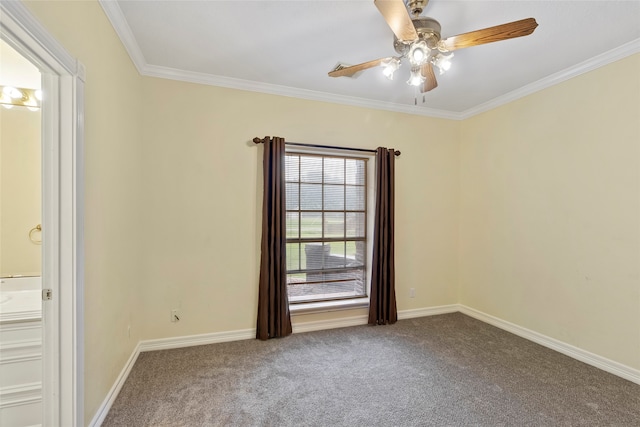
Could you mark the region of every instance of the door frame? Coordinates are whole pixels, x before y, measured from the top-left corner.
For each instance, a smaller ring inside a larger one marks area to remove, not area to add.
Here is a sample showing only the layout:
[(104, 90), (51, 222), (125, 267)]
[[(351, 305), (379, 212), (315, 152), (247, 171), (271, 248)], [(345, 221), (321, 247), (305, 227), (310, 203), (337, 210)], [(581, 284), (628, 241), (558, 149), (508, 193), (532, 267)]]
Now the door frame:
[(51, 289), (53, 297), (50, 301), (43, 301), (43, 375), (42, 379), (43, 425), (75, 426), (84, 425), (84, 240), (83, 236), (84, 200), (83, 148), (84, 144), (84, 90), (85, 70), (83, 65), (69, 54), (64, 48), (37, 20), (20, 1), (1, 1), (0, 6), (0, 37), (41, 70), (42, 76), (42, 88), (44, 95), (42, 103), (42, 275), (43, 287)]

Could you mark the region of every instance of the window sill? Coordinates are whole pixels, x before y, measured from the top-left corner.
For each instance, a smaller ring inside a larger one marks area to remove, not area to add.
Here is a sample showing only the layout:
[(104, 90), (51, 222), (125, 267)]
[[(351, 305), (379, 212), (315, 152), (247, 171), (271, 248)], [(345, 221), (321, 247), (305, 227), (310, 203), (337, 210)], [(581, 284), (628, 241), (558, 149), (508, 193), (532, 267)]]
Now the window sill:
[(353, 298), (355, 299), (340, 300), (291, 304), (289, 306), (291, 315), (304, 314), (308, 314), (325, 312), (361, 308), (367, 308), (369, 305), (369, 298)]

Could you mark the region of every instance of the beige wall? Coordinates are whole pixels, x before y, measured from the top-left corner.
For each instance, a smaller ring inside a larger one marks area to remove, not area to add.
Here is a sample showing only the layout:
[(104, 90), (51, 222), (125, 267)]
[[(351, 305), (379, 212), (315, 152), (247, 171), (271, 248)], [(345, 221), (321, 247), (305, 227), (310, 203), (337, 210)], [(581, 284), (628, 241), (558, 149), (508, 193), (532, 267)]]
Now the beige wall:
[(494, 110), (462, 122), (460, 229), (460, 303), (640, 370), (640, 55), (635, 55)]
[[(143, 114), (145, 235), (144, 240), (146, 339), (254, 328), (256, 318), (261, 199), (261, 148), (250, 142), (254, 136), (279, 135), (291, 141), (371, 148), (387, 146), (401, 150), (403, 154), (397, 161), (396, 272), (399, 310), (437, 306), (456, 303), (457, 262), (458, 122), (400, 114), (152, 78), (143, 78), (145, 106)], [(295, 322), (364, 314), (362, 309), (317, 316), (295, 316)], [(179, 323), (170, 323), (171, 308), (181, 308), (182, 317)], [(416, 298), (409, 299), (410, 287), (416, 288)]]
[[(254, 328), (255, 323), (259, 238), (261, 148), (249, 142), (254, 136), (279, 135), (293, 141), (364, 147), (392, 146), (404, 152), (397, 162), (397, 289), (399, 310), (430, 307), (459, 302), (638, 369), (639, 327), (639, 250), (638, 55), (461, 123), (138, 76), (97, 2), (30, 2), (26, 4), (64, 46), (87, 66), (86, 147), (85, 420), (93, 417), (139, 340)], [(365, 314), (361, 309), (326, 314), (296, 317), (296, 322)], [(182, 321), (170, 324), (170, 309), (181, 308)], [(408, 298), (410, 287), (416, 287), (416, 298)], [(132, 325), (132, 337), (127, 338), (127, 326)]]
[[(140, 265), (140, 246), (147, 232), (141, 221), (140, 194), (142, 153), (140, 117), (141, 99), (141, 79), (99, 4), (94, 1), (80, 1), (70, 2), (56, 1), (38, 2), (24, 3), (52, 34), (69, 52), (86, 66), (85, 147), (85, 352), (85, 422), (89, 421), (102, 403), (140, 338), (139, 299), (139, 288), (142, 276)], [(131, 338), (128, 337), (127, 325), (132, 327)]]
[[(41, 246), (29, 240), (29, 231), (41, 222), (41, 159), (40, 136), (40, 112), (21, 107), (17, 107), (10, 109), (0, 108), (0, 276), (19, 275), (41, 275)], [(41, 233), (36, 231), (32, 234), (33, 240), (41, 240)]]

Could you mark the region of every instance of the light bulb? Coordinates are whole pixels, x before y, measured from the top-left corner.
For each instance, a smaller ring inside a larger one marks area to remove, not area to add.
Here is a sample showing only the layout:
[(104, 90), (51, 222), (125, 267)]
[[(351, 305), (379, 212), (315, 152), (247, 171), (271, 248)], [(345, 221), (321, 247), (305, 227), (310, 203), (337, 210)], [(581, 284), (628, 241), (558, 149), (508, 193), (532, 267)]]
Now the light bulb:
[(389, 80), (393, 80), (394, 73), (400, 66), (400, 60), (397, 58), (393, 57), (388, 60), (383, 62), (382, 64), (384, 67), (383, 71), (383, 75), (389, 79)]
[(449, 70), (451, 66), (451, 59), (454, 55), (453, 51), (448, 55), (444, 55), (441, 53), (436, 56), (434, 61), (434, 65), (439, 69), (439, 73), (440, 75), (444, 74), (444, 72)]
[(42, 101), (42, 90), (39, 89), (35, 91), (35, 96), (38, 101)]
[(412, 43), (408, 56), (410, 61), (413, 66), (418, 66), (423, 64), (427, 61), (429, 56), (430, 50), (425, 41), (422, 40), (417, 42)]
[(412, 86), (419, 86), (425, 81), (425, 77), (421, 75), (421, 71), (419, 67), (413, 67), (411, 71), (411, 75), (407, 83), (408, 84)]
[(10, 97), (11, 98), (16, 99), (20, 99), (23, 97), (23, 93), (21, 91), (14, 87), (9, 86), (5, 86), (3, 89), (3, 93)]

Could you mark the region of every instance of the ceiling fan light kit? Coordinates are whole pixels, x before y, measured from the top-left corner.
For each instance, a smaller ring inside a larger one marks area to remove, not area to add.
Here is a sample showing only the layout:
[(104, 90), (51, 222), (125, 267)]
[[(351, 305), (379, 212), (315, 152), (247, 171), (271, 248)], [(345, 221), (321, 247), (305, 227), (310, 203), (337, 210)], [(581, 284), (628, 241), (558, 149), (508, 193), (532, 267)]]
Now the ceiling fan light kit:
[(427, 5), (429, 0), (374, 0), (374, 3), (395, 35), (393, 46), (399, 56), (379, 59), (352, 66), (339, 66), (327, 74), (332, 77), (349, 77), (361, 71), (378, 66), (383, 66), (383, 73), (388, 79), (393, 80), (394, 74), (400, 67), (404, 58), (410, 63), (410, 76), (407, 82), (410, 86), (419, 87), (423, 94), (437, 87), (437, 81), (433, 69), (434, 65), (442, 76), (450, 68), (454, 50), (528, 35), (532, 33), (538, 25), (534, 18), (529, 18), (450, 37), (441, 40), (441, 25), (433, 18), (419, 16)]

